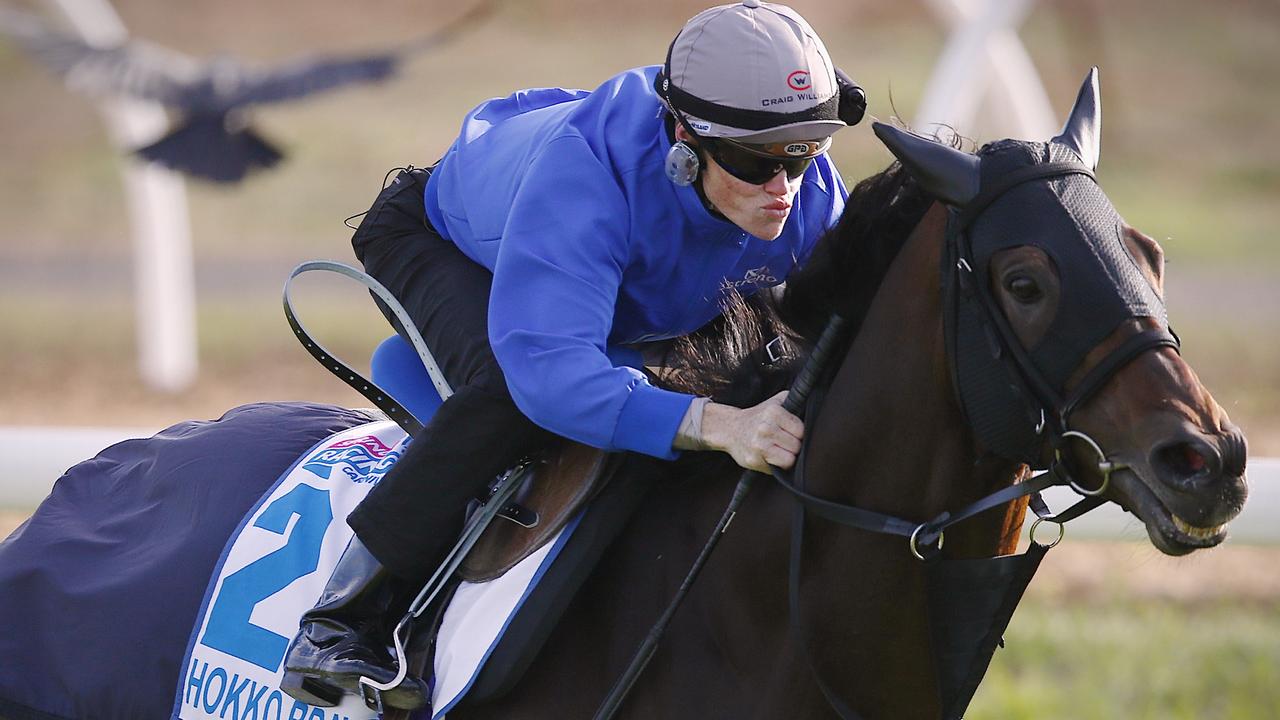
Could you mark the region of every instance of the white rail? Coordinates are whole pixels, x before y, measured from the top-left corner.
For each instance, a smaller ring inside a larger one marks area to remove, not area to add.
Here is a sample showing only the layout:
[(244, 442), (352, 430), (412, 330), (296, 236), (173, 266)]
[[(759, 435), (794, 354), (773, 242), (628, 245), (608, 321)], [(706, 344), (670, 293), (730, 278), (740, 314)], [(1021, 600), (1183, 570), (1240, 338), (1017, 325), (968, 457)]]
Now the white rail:
[[(1017, 33), (1019, 27), (1032, 10), (1036, 0), (930, 0), (927, 4), (950, 29), (948, 40), (933, 70), (912, 125), (915, 130), (928, 134), (950, 127), (963, 136), (975, 139), (1005, 136), (1043, 140), (1056, 133), (1060, 126), (1039, 75)], [(979, 110), (983, 110), (988, 127), (978, 127)]]
[[(191, 386), (198, 372), (194, 277), (189, 214), (184, 181), (177, 173), (126, 154), (121, 160), (133, 241), (136, 338), (140, 376), (149, 387), (164, 392), (176, 392)], [(121, 154), (154, 141), (170, 126), (164, 108), (157, 103), (120, 98), (101, 101), (99, 107), (113, 142)], [(128, 31), (108, 0), (50, 0), (84, 41), (95, 46), (115, 46), (128, 40)]]

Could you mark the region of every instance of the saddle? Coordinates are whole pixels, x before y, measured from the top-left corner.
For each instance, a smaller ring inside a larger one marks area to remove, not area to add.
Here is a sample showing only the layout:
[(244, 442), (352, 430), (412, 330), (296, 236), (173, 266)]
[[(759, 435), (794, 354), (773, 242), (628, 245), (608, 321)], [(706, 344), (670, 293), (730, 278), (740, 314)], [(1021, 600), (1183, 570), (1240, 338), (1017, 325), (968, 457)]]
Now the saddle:
[(460, 578), (469, 582), (485, 582), (499, 577), (555, 537), (569, 521), (599, 490), (603, 483), (606, 454), (601, 450), (569, 441), (565, 441), (548, 453), (517, 492), (514, 501), (506, 506), (497, 518), (484, 532), (465, 558), (459, 569)]

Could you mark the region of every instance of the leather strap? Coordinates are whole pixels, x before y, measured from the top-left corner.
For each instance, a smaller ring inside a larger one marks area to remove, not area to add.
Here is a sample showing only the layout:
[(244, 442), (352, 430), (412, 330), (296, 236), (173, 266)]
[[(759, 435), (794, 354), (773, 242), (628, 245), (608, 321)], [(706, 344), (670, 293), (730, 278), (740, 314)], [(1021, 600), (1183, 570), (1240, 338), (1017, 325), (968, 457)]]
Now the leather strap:
[(442, 399), (447, 399), (453, 392), (409, 315), (395, 297), (375, 279), (362, 271), (334, 261), (317, 260), (301, 263), (290, 274), (283, 289), (282, 302), (285, 316), (291, 328), (306, 351), (337, 377), (371, 402), (413, 437), (422, 429), (422, 423), (382, 388), (337, 358), (309, 334), (296, 316), (290, 294), (293, 280), (305, 272), (320, 271), (332, 272), (353, 279), (366, 287), (388, 307), (400, 322)]
[(1142, 331), (1130, 337), (1087, 372), (1075, 389), (1071, 397), (1064, 405), (1061, 412), (1061, 419), (1064, 424), (1071, 413), (1101, 389), (1114, 373), (1137, 356), (1151, 349), (1169, 346), (1180, 353), (1180, 347), (1175, 335), (1163, 328), (1155, 328)]

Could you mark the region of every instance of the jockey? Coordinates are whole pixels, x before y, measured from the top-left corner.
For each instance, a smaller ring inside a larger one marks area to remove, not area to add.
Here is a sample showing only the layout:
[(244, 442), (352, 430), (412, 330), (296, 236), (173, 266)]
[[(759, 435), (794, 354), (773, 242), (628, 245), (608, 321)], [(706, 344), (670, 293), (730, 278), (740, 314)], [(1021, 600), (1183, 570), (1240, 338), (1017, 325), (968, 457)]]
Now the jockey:
[[(804, 425), (781, 407), (781, 394), (752, 408), (735, 408), (652, 386), (644, 372), (639, 347), (690, 333), (719, 315), (730, 291), (747, 294), (782, 283), (842, 212), (847, 192), (827, 153), (836, 130), (859, 120), (866, 102), (859, 89), (836, 71), (822, 42), (804, 19), (787, 6), (748, 0), (705, 10), (690, 20), (671, 43), (664, 65), (623, 71), (593, 91), (536, 88), (485, 102), (465, 117), (460, 135), (433, 169), (405, 169), (379, 195), (352, 238), (363, 266), (403, 303), (455, 391), (347, 521), (356, 532), (315, 607), (306, 613), (285, 661), (289, 694), (314, 705), (331, 706), (333, 693), (357, 692), (360, 675), (386, 683), (397, 671), (377, 630), (398, 586), (415, 592), (447, 552), (462, 527), (464, 508), (492, 478), (561, 436), (599, 448), (673, 458), (682, 450), (723, 450), (745, 469), (790, 468), (800, 448)], [(382, 699), (388, 706), (414, 709), (426, 703), (427, 686), (411, 675)]]

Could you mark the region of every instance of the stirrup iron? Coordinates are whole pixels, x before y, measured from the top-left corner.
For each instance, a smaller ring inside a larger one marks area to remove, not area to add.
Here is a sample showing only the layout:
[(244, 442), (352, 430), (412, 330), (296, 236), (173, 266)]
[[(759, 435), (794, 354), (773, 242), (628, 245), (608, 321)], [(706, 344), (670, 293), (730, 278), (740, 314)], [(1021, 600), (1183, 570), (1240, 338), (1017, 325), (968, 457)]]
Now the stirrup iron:
[(525, 461), (506, 472), (499, 479), (493, 492), (467, 523), (460, 539), (411, 603), (408, 610), (397, 624), (392, 634), (397, 675), (386, 683), (379, 683), (374, 679), (362, 676), (359, 680), (360, 692), (367, 706), (381, 713), (381, 693), (398, 687), (407, 676), (408, 659), (405, 649), (411, 623), (427, 609), (445, 587), (483, 532), (507, 507), (533, 467), (533, 461)]

